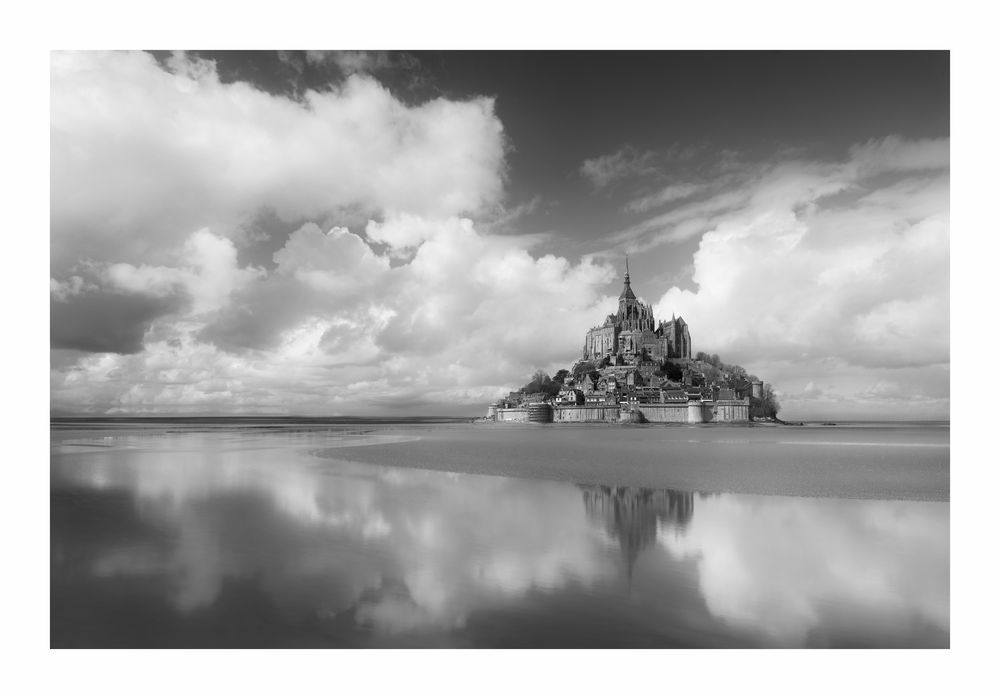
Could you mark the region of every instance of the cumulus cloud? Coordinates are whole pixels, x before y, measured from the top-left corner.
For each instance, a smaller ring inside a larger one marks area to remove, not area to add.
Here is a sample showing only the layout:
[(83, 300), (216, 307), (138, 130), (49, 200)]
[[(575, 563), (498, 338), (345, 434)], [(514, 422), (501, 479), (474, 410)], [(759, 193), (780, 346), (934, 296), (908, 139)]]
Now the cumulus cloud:
[(51, 347), (98, 352), (136, 353), (142, 350), (145, 336), (159, 318), (181, 314), (192, 317), (217, 309), (226, 304), (231, 294), (262, 274), (263, 270), (238, 267), (236, 249), (232, 242), (205, 229), (193, 233), (176, 254), (176, 266), (88, 262), (84, 268), (87, 279), (75, 274), (65, 281), (50, 280), (51, 300)]
[[(369, 221), (365, 230), (367, 238), (373, 242), (386, 244), (395, 249), (412, 248), (433, 237), (437, 229), (437, 222), (408, 214), (404, 214), (382, 222)], [(471, 222), (467, 219), (461, 223), (467, 227), (471, 226)]]
[[(213, 63), (177, 53), (162, 67), (142, 53), (56, 53), (52, 60), (52, 347), (121, 355), (88, 357), (53, 369), (52, 399), (54, 409), (139, 412), (160, 410), (315, 411), (325, 412), (487, 400), (509, 386), (509, 379), (575, 356), (579, 328), (588, 323), (610, 270), (586, 260), (575, 265), (560, 256), (531, 257), (520, 239), (483, 233), (466, 216), (500, 209), (505, 173), (503, 131), (490, 99), (433, 100), (409, 107), (373, 79), (356, 74), (325, 92), (306, 92), (299, 101), (269, 94), (243, 82), (222, 83)], [(276, 250), (264, 269), (241, 262), (242, 247), (262, 237), (248, 223), (263, 209), (283, 221), (307, 221), (286, 238), (268, 241)]]
[[(539, 368), (551, 371), (577, 358), (584, 331), (615, 308), (611, 267), (598, 263), (601, 253), (576, 259), (535, 252), (543, 238), (511, 235), (510, 220), (519, 214), (502, 200), (506, 173), (504, 132), (489, 97), (404, 104), (360, 67), (379, 57), (356, 57), (360, 70), (325, 91), (306, 91), (297, 99), (271, 95), (244, 82), (222, 82), (213, 63), (177, 53), (164, 67), (144, 53), (53, 53), (51, 72), (51, 347), (120, 356), (85, 357), (52, 368), (52, 405), (56, 410), (202, 410), (356, 412), (480, 406)], [(606, 239), (617, 251), (673, 254), (668, 244), (699, 242), (690, 266), (692, 287), (671, 287), (654, 306), (658, 317), (685, 316), (699, 348), (747, 366), (803, 405), (822, 400), (832, 409), (856, 399), (875, 408), (900, 399), (872, 388), (882, 381), (902, 386), (927, 409), (947, 413), (948, 321), (948, 141), (886, 138), (858, 144), (841, 160), (780, 159), (764, 163), (720, 163), (714, 179), (693, 172), (654, 192), (645, 187), (622, 204), (643, 219)], [(598, 188), (626, 181), (673, 156), (625, 149), (586, 162), (580, 171)], [(275, 225), (260, 229), (262, 210)]]
[(387, 259), (375, 254), (364, 240), (343, 227), (334, 227), (325, 234), (314, 222), (305, 225), (291, 235), (283, 248), (274, 254), (277, 275), (292, 275), (305, 285), (321, 292), (338, 292), (342, 296), (349, 295), (353, 292), (371, 290), (381, 282), (390, 269)]
[(178, 54), (164, 71), (148, 53), (56, 53), (51, 59), (51, 218), (54, 273), (62, 273), (82, 258), (107, 259), (112, 253), (130, 263), (159, 263), (158, 254), (171, 250), (178, 240), (205, 226), (225, 235), (265, 207), (286, 219), (315, 219), (351, 207), (379, 215), (394, 211), (443, 216), (474, 212), (495, 202), (502, 193), (504, 143), (501, 124), (488, 97), (461, 101), (438, 99), (408, 107), (372, 78), (355, 74), (327, 92), (306, 91), (301, 101), (271, 95), (243, 82), (222, 83), (212, 63)]
[(241, 288), (264, 271), (255, 269), (242, 269), (238, 267), (236, 248), (230, 240), (213, 234), (206, 228), (192, 234), (184, 244), (181, 267), (156, 266), (142, 265), (137, 267), (127, 263), (116, 263), (108, 265), (103, 271), (103, 275), (112, 288), (123, 292), (161, 297), (174, 295), (179, 288), (193, 300), (193, 313), (200, 313), (218, 308), (226, 303), (231, 293)]
[[(745, 175), (738, 187), (685, 203), (618, 234), (616, 240), (635, 249), (648, 249), (694, 237), (700, 239), (693, 260), (693, 288), (671, 287), (653, 306), (658, 316), (682, 315), (697, 326), (696, 347), (758, 368), (765, 362), (780, 372), (766, 377), (780, 387), (783, 380), (780, 362), (793, 362), (825, 375), (824, 363), (836, 362), (844, 375), (868, 369), (866, 386), (856, 386), (856, 398), (872, 398), (865, 388), (878, 380), (880, 371), (948, 365), (950, 353), (949, 312), (949, 209), (948, 140), (907, 141), (893, 137), (854, 147), (844, 162), (791, 161), (766, 164)], [(939, 395), (935, 410), (938, 417), (947, 414), (947, 395)], [(914, 397), (923, 392), (920, 378), (907, 388)]]
[[(398, 231), (387, 238), (399, 245), (420, 241), (409, 261), (393, 266), (390, 251), (380, 254), (362, 237), (338, 226), (324, 233), (316, 224), (307, 224), (292, 234), (274, 256), (275, 268), (268, 272), (227, 267), (217, 286), (204, 289), (194, 271), (175, 268), (150, 269), (108, 266), (126, 272), (107, 277), (120, 289), (145, 294), (142, 298), (159, 299), (167, 289), (184, 287), (199, 310), (142, 324), (145, 352), (133, 357), (85, 358), (54, 376), (53, 405), (120, 412), (183, 411), (358, 412), (358, 408), (411, 411), (427, 405), (479, 405), (510, 389), (510, 376), (528, 376), (535, 369), (569, 364), (578, 354), (581, 334), (612, 300), (600, 293), (615, 271), (586, 259), (575, 265), (553, 254), (535, 258), (515, 238), (481, 234), (470, 220), (458, 218), (431, 220), (411, 216), (391, 219), (368, 227)], [(224, 291), (226, 303), (199, 307), (196, 299), (218, 300)]]

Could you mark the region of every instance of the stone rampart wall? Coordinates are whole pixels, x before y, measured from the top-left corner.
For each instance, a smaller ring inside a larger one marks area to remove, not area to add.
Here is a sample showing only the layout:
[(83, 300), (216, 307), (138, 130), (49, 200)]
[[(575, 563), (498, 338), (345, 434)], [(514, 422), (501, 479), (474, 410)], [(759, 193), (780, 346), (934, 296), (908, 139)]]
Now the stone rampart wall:
[(554, 419), (555, 423), (566, 422), (618, 422), (620, 409), (618, 405), (606, 406), (585, 406), (556, 406), (554, 413)]
[(720, 400), (713, 403), (705, 403), (705, 421), (720, 422), (749, 422), (749, 400)]
[(643, 416), (647, 422), (656, 423), (688, 423), (688, 408), (687, 403), (671, 404), (661, 404), (649, 403), (647, 404), (637, 404), (635, 407)]
[[(749, 418), (749, 402), (745, 400), (723, 400), (714, 402), (657, 404), (659, 403), (641, 403), (634, 406), (642, 415), (647, 423), (681, 423), (702, 422), (729, 423), (747, 422)], [(613, 423), (619, 421), (620, 407), (616, 405), (600, 405), (560, 406), (553, 406), (553, 420), (557, 423)], [(527, 408), (509, 408), (496, 410), (496, 421), (501, 422), (512, 422), (525, 423), (529, 421), (529, 413)], [(690, 411), (692, 406), (699, 406), (701, 420), (693, 419)]]
[(528, 412), (527, 408), (506, 408), (506, 409), (497, 409), (496, 420), (499, 422), (509, 422), (528, 423)]
[[(647, 422), (657, 423), (724, 422), (747, 422), (749, 418), (749, 408), (748, 401), (738, 400), (724, 400), (715, 402), (668, 404), (637, 404), (636, 408), (642, 413)], [(700, 409), (700, 421), (696, 412), (693, 416), (691, 410), (691, 405), (698, 405)]]

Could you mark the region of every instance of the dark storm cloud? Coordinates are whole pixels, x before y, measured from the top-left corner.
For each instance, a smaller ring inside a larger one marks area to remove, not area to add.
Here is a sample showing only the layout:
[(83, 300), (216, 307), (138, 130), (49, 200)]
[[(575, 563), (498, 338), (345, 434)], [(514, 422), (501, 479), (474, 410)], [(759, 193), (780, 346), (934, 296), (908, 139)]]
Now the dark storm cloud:
[(111, 352), (121, 354), (134, 354), (143, 350), (143, 336), (157, 318), (179, 310), (184, 304), (183, 296), (175, 296), (158, 298), (144, 295), (128, 295), (103, 291), (93, 291), (61, 300), (53, 297), (50, 306), (50, 344), (53, 349), (65, 349), (89, 352)]

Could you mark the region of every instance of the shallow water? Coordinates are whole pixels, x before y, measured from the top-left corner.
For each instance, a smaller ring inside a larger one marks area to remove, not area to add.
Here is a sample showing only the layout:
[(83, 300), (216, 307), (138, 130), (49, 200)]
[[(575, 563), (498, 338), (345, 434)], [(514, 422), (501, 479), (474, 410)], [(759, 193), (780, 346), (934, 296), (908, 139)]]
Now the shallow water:
[[(633, 431), (619, 429), (485, 430), (477, 426), (294, 426), (284, 425), (55, 425), (51, 442), (51, 643), (53, 647), (574, 646), (732, 647), (763, 646), (949, 646), (949, 504), (946, 496), (912, 500), (927, 479), (947, 477), (947, 435), (933, 426), (838, 428), (808, 431), (729, 430)], [(623, 485), (614, 468), (579, 469), (592, 477), (577, 483), (560, 455), (615, 440), (637, 441), (684, 442), (699, 451), (681, 451), (687, 468), (723, 468), (733, 442), (755, 444), (753, 460), (803, 464), (828, 463), (842, 452), (858, 473), (868, 461), (912, 476), (904, 499), (759, 495), (754, 487), (717, 492), (643, 485), (639, 474)], [(561, 467), (529, 478), (466, 472), (488, 463), (503, 442), (547, 446), (539, 459)], [(400, 465), (409, 453), (416, 464), (436, 454), (437, 462), (423, 469)]]

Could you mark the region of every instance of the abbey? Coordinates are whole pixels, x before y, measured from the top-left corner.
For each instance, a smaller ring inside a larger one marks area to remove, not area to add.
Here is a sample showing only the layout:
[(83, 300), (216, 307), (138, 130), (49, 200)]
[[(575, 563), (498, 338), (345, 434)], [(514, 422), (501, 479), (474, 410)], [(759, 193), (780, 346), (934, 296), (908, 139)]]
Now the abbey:
[(530, 384), (490, 405), (484, 420), (500, 422), (541, 422), (570, 423), (593, 422), (650, 422), (657, 423), (748, 422), (751, 397), (762, 398), (763, 383), (738, 366), (722, 364), (717, 355), (708, 356), (700, 351), (693, 360), (690, 330), (682, 317), (657, 324), (651, 306), (640, 301), (632, 290), (626, 257), (626, 269), (617, 312), (607, 316), (603, 324), (586, 332), (582, 356), (570, 370), (559, 370), (554, 381), (540, 371)]
[(608, 315), (603, 324), (587, 332), (583, 350), (583, 360), (598, 361), (608, 358), (610, 363), (618, 363), (619, 359), (625, 363), (635, 365), (645, 359), (659, 363), (666, 359), (690, 359), (692, 355), (690, 333), (686, 322), (681, 318), (674, 318), (668, 322), (662, 321), (657, 325), (650, 305), (640, 302), (631, 288), (627, 262), (624, 287), (619, 297), (618, 313)]

